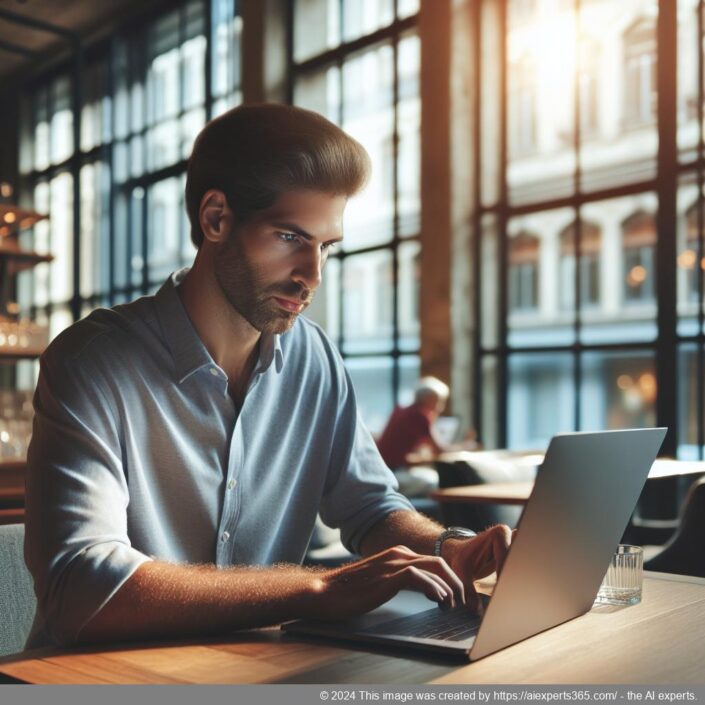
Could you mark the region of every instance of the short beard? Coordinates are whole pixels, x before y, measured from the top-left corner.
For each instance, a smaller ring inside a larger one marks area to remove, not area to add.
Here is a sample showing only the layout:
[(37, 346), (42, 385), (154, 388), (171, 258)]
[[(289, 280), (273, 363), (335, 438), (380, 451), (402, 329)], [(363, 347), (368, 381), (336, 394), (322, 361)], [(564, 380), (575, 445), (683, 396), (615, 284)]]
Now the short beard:
[(283, 310), (274, 303), (273, 296), (299, 301), (303, 304), (305, 309), (313, 300), (314, 292), (291, 281), (286, 283), (265, 285), (266, 277), (266, 268), (252, 267), (237, 244), (235, 233), (231, 233), (223, 251), (215, 258), (214, 271), (216, 280), (224, 296), (235, 311), (239, 314), (257, 331), (268, 334), (283, 334), (292, 328), (299, 314)]

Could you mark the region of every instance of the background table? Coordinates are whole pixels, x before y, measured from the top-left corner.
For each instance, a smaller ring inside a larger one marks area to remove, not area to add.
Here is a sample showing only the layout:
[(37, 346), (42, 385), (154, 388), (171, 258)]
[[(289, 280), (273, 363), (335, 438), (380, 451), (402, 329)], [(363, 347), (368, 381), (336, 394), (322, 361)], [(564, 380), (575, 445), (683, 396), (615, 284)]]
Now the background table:
[[(476, 503), (518, 505), (525, 505), (530, 497), (534, 484), (531, 480), (524, 482), (503, 482), (467, 485), (440, 489), (433, 492), (431, 496), (439, 502), (460, 503)], [(648, 480), (690, 475), (697, 475), (705, 473), (705, 462), (680, 461), (669, 459), (657, 459), (653, 464), (648, 476)], [(445, 462), (472, 462), (472, 453), (456, 452), (441, 455)], [(544, 456), (532, 455), (518, 456), (520, 462), (525, 465), (529, 462), (541, 463)]]
[(431, 494), (432, 498), (440, 502), (475, 503), (522, 505), (526, 504), (534, 486), (534, 482), (525, 482), (511, 483), (492, 483), (472, 485), (467, 485), (436, 490)]
[(336, 645), (285, 636), (275, 629), (242, 633), (232, 637), (185, 642), (140, 644), (65, 651), (45, 650), (0, 659), (0, 674), (28, 683), (391, 683), (565, 683), (704, 684), (705, 644), (705, 580), (648, 573), (644, 583), (644, 598), (642, 604), (623, 608), (600, 605), (589, 613), (472, 664), (387, 649)]

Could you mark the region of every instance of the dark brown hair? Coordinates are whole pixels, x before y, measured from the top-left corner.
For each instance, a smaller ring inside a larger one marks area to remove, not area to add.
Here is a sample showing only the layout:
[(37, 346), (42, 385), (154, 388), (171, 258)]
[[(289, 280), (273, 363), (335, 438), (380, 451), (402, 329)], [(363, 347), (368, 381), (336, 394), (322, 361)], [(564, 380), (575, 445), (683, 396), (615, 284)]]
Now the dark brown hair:
[(236, 107), (208, 123), (197, 137), (188, 165), (185, 196), (193, 243), (199, 248), (204, 238), (199, 223), (200, 202), (208, 189), (218, 189), (224, 193), (238, 223), (243, 223), (256, 211), (267, 208), (275, 202), (281, 192), (291, 189), (307, 189), (338, 195), (351, 196), (365, 186), (370, 170), (369, 155), (359, 143), (330, 121), (316, 113), (296, 107), (278, 104), (260, 104)]

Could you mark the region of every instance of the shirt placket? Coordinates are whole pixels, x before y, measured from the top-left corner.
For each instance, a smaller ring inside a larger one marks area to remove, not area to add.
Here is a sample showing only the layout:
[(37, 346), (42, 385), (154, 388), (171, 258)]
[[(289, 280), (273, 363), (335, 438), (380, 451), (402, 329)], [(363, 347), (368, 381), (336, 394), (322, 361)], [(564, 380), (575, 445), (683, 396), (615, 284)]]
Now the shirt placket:
[(220, 566), (232, 565), (237, 562), (236, 555), (237, 540), (236, 532), (241, 506), (241, 486), (240, 479), (245, 466), (245, 447), (243, 431), (243, 417), (247, 412), (248, 400), (251, 404), (253, 391), (261, 375), (256, 373), (251, 381), (240, 411), (236, 418), (230, 444), (225, 485), (223, 507), (217, 538), (216, 557), (216, 564)]

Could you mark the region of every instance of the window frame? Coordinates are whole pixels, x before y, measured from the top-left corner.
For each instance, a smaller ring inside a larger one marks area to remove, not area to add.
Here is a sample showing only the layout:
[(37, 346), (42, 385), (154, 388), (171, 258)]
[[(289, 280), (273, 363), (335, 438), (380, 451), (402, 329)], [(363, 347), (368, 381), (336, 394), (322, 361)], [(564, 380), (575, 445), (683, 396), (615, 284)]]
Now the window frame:
[[(288, 102), (294, 105), (294, 89), (296, 80), (329, 68), (337, 68), (339, 85), (337, 100), (337, 123), (343, 123), (343, 66), (348, 58), (387, 43), (392, 46), (393, 62), (392, 108), (394, 112), (394, 120), (391, 150), (393, 159), (391, 163), (391, 174), (394, 211), (392, 237), (388, 242), (355, 249), (343, 249), (333, 253), (330, 259), (338, 261), (337, 281), (330, 284), (340, 292), (344, 292), (343, 284), (346, 271), (346, 263), (352, 258), (374, 252), (390, 252), (392, 263), (392, 293), (391, 310), (392, 314), (391, 347), (388, 351), (378, 351), (374, 352), (346, 350), (344, 296), (340, 295), (336, 323), (338, 334), (335, 341), (344, 360), (361, 360), (377, 358), (391, 360), (391, 376), (392, 406), (401, 403), (402, 379), (404, 363), (411, 358), (420, 356), (420, 338), (417, 347), (408, 347), (402, 344), (404, 339), (400, 317), (401, 262), (400, 249), (408, 243), (421, 242), (420, 221), (414, 234), (401, 236), (401, 232), (408, 226), (401, 222), (399, 201), (402, 190), (399, 175), (399, 153), (398, 106), (407, 82), (399, 78), (398, 46), (408, 34), (418, 34), (418, 12), (399, 19), (397, 12), (397, 2), (393, 3), (393, 19), (391, 23), (372, 32), (349, 41), (345, 40), (344, 14), (341, 7), (338, 30), (341, 43), (300, 61), (295, 60), (297, 52), (294, 43), (294, 0), (289, 5), (288, 95)], [(330, 273), (324, 275), (331, 283)]]
[[(182, 120), (192, 111), (203, 109), (206, 123), (213, 115), (214, 103), (242, 95), (242, 75), (235, 77), (230, 95), (214, 94), (211, 80), (212, 50), (218, 19), (214, 0), (182, 0), (166, 7), (162, 4), (124, 20), (111, 35), (85, 48), (77, 61), (65, 60), (48, 71), (35, 75), (22, 86), (22, 95), (34, 118), (36, 100), (45, 96), (50, 125), (53, 113), (51, 87), (58, 78), (67, 77), (71, 84), (74, 127), (73, 150), (66, 160), (37, 169), (33, 153), (30, 169), (18, 170), (19, 196), (31, 204), (35, 186), (70, 171), (74, 179), (73, 273), (72, 294), (68, 300), (49, 301), (44, 305), (36, 304), (33, 296), (26, 309), (31, 318), (50, 316), (55, 309), (69, 308), (74, 322), (97, 306), (110, 306), (153, 292), (164, 280), (151, 277), (149, 251), (152, 238), (149, 203), (150, 191), (154, 186), (171, 178), (184, 179), (188, 160), (183, 154)], [(172, 51), (178, 52), (177, 110), (174, 115), (179, 127), (176, 158), (169, 164), (149, 169), (146, 142), (150, 129), (165, 122), (157, 119), (152, 108), (155, 96), (148, 86), (151, 61), (147, 55), (146, 42), (150, 33), (171, 14), (176, 16), (177, 41)], [(106, 232), (101, 228), (96, 231), (104, 239), (99, 246), (108, 248), (107, 278), (89, 294), (83, 292), (81, 262), (84, 258), (81, 227), (82, 192), (80, 174), (85, 167), (100, 164), (110, 171), (106, 194), (97, 190), (96, 198), (107, 202)], [(189, 23), (195, 18), (202, 26), (206, 45), (202, 63), (203, 101), (195, 106), (184, 97), (187, 70), (183, 57), (183, 48), (189, 39)], [(109, 101), (109, 138), (105, 138), (107, 127), (101, 123), (100, 133), (90, 146), (84, 148), (82, 129), (84, 113), (93, 103), (84, 98), (84, 88), (95, 83), (95, 72), (103, 72), (103, 89), (96, 98), (101, 111), (105, 100)], [(131, 143), (141, 139), (143, 164), (138, 173), (127, 173), (125, 179), (117, 179), (118, 151), (124, 144), (129, 164)], [(181, 204), (179, 212), (179, 267), (191, 263), (194, 253), (186, 253), (190, 235)], [(119, 124), (121, 107), (117, 77), (124, 60), (126, 100), (125, 126)], [(131, 114), (130, 95), (136, 80), (142, 88), (142, 110), (137, 119)], [(239, 2), (232, 0), (225, 3), (232, 12), (233, 21), (241, 18)], [(22, 234), (26, 245), (33, 246), (32, 230)], [(143, 264), (137, 274), (131, 265), (140, 260)], [(20, 140), (34, 139), (25, 135), (20, 125)], [(238, 55), (235, 69), (242, 66), (242, 60)], [(183, 192), (183, 182), (177, 190)]]
[[(659, 205), (655, 220), (657, 233), (675, 233), (677, 224), (676, 196), (680, 174), (695, 173), (702, 194), (704, 154), (702, 129), (697, 158), (680, 163), (676, 137), (677, 9), (677, 3), (660, 0), (655, 32), (659, 52), (656, 67), (659, 142), (656, 177), (637, 178), (631, 182), (590, 191), (581, 190), (581, 149), (584, 143), (581, 135), (579, 71), (573, 71), (575, 105), (572, 149), (576, 158), (573, 188), (568, 196), (544, 197), (520, 203), (510, 203), (507, 178), (509, 142), (508, 85), (508, 36), (509, 0), (498, 0), (491, 13), (487, 8), (493, 0), (480, 0), (473, 15), (473, 41), (481, 47), (485, 15), (496, 22), (499, 41), (493, 56), (499, 67), (498, 115), (500, 123), (496, 143), (497, 174), (496, 195), (490, 203), (477, 198), (474, 214), (472, 251), (477, 297), (474, 313), (476, 326), (472, 338), (474, 350), (474, 387), (473, 414), (480, 439), (489, 447), (506, 447), (508, 435), (508, 365), (513, 356), (528, 353), (567, 353), (573, 357), (574, 417), (573, 431), (581, 429), (581, 360), (587, 353), (621, 351), (625, 353), (650, 352), (655, 356), (658, 394), (655, 404), (658, 425), (668, 426), (669, 430), (661, 452), (673, 455), (677, 453), (678, 417), (676, 389), (678, 352), (684, 342), (696, 342), (702, 359), (704, 346), (702, 306), (698, 310), (699, 332), (694, 336), (677, 335), (676, 286), (676, 237), (657, 237), (654, 256), (658, 264), (655, 283), (658, 299), (655, 320), (658, 333), (654, 341), (593, 343), (584, 341), (580, 335), (585, 319), (580, 282), (581, 267), (577, 266), (572, 344), (511, 345), (509, 341), (509, 247), (507, 225), (513, 218), (564, 207), (572, 208), (576, 223), (581, 221), (581, 210), (588, 204), (621, 197), (656, 193)], [(498, 254), (495, 271), (484, 271), (481, 265), (484, 239), (496, 237)], [(475, 101), (472, 119), (476, 127), (473, 133), (473, 149), (481, 154), (483, 135), (481, 101)], [(485, 311), (492, 311), (482, 300), (486, 277), (496, 278), (497, 305), (493, 309), (491, 322)], [(473, 90), (479, 96), (485, 95), (483, 62), (489, 58), (478, 50)], [(703, 391), (699, 389), (698, 412), (699, 456), (702, 460), (705, 441), (703, 429)], [(699, 114), (702, 125), (703, 72), (701, 51), (699, 62)], [(474, 166), (474, 180), (482, 184), (482, 165), (479, 159)], [(496, 233), (483, 233), (482, 222), (496, 222)], [(576, 262), (580, 260), (580, 231), (579, 227), (575, 239)], [(494, 369), (493, 377), (485, 383), (483, 369)], [(485, 343), (483, 332), (485, 327), (496, 332)], [(483, 396), (495, 394), (496, 404), (486, 403)], [(703, 380), (703, 360), (699, 360), (699, 379)], [(699, 34), (702, 38), (702, 16), (699, 12)], [(702, 272), (698, 272), (699, 290), (702, 291)], [(581, 0), (574, 0), (576, 12), (580, 9)], [(702, 252), (702, 228), (699, 243)]]

